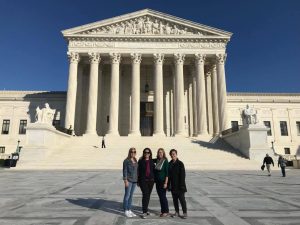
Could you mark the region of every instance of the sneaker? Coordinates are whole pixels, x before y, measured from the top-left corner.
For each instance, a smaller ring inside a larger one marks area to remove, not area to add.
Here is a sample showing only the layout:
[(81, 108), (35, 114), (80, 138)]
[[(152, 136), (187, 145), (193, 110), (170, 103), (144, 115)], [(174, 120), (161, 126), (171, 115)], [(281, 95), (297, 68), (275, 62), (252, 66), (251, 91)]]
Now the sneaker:
[(173, 217), (179, 217), (180, 216), (179, 212), (175, 212), (174, 215), (173, 213), (171, 217), (175, 218)]
[(129, 212), (130, 213), (132, 217), (136, 217), (138, 215), (134, 214), (130, 209)]
[(143, 213), (141, 216), (142, 219), (146, 219), (147, 217), (147, 213)]
[(168, 215), (168, 213), (162, 213), (161, 212), (160, 217), (167, 217)]
[(145, 213), (149, 216), (151, 215), (150, 212)]
[(183, 213), (183, 214), (182, 218), (185, 219), (187, 219), (187, 213)]
[(129, 218), (133, 217), (131, 214), (127, 209), (125, 212), (125, 216)]

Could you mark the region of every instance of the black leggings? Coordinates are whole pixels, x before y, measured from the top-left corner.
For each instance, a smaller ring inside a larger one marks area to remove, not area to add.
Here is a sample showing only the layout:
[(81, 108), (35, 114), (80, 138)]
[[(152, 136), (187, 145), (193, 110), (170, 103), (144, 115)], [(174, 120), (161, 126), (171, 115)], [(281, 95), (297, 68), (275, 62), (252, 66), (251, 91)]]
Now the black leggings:
[(172, 195), (174, 207), (176, 212), (179, 213), (179, 206), (178, 201), (179, 199), (182, 209), (183, 213), (187, 213), (187, 209), (186, 205), (185, 194), (184, 192), (172, 192)]
[(146, 181), (144, 180), (139, 183), (142, 193), (142, 209), (143, 213), (147, 213), (148, 211), (148, 209), (150, 198), (154, 183), (154, 181)]

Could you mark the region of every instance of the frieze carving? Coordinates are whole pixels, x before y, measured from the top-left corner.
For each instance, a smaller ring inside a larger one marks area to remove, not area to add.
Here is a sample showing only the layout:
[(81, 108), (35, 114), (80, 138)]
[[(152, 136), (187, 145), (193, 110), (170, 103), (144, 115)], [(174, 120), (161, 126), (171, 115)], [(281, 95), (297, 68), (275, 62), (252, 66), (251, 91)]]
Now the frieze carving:
[(131, 59), (133, 63), (140, 64), (142, 60), (142, 55), (139, 53), (131, 53)]
[(112, 24), (99, 27), (95, 28), (79, 33), (80, 34), (105, 34), (128, 35), (145, 35), (143, 34), (152, 35), (197, 35), (199, 36), (214, 35), (214, 34), (188, 27), (172, 22), (151, 16), (142, 16), (136, 18), (123, 21)]
[(221, 42), (219, 43), (211, 43), (207, 42), (209, 43), (180, 43), (179, 46), (181, 48), (224, 48), (226, 47), (226, 43)]
[(70, 47), (94, 47), (109, 48), (114, 47), (114, 43), (109, 42), (105, 42), (89, 41), (70, 41), (69, 46)]
[(154, 54), (153, 55), (154, 59), (154, 63), (157, 64), (162, 64), (164, 60), (164, 54), (158, 53)]
[(78, 53), (74, 52), (67, 52), (68, 60), (69, 58), (70, 63), (78, 63), (80, 61), (80, 57)]

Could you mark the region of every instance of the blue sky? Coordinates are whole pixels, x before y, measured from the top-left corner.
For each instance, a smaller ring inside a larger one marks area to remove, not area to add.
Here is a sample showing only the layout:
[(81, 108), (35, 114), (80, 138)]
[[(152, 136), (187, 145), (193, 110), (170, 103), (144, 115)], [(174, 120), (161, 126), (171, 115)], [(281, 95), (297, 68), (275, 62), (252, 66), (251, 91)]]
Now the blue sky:
[(0, 0), (0, 90), (67, 90), (68, 64), (66, 54), (67, 46), (60, 32), (62, 30), (116, 16), (146, 8), (152, 9), (206, 25), (232, 32), (233, 36), (227, 47), (228, 58), (226, 64), (226, 70), (227, 90), (231, 92), (235, 91), (248, 92), (300, 92), (300, 0), (206, 0), (187, 0), (183, 1), (159, 0), (104, 0), (11, 0)]

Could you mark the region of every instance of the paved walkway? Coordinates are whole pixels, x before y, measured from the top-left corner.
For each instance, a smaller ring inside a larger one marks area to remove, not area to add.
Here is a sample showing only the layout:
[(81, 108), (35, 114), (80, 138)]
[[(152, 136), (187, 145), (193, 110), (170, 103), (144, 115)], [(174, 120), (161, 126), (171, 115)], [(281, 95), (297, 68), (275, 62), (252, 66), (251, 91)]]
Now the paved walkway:
[[(7, 225), (109, 225), (134, 225), (145, 224), (149, 225), (164, 224), (183, 224), (244, 225), (248, 224), (263, 225), (272, 225), (300, 224), (300, 170), (288, 170), (286, 178), (282, 178), (279, 171), (274, 171), (271, 177), (260, 171), (187, 171), (187, 184), (188, 192), (186, 196), (189, 216), (186, 220), (178, 218), (168, 218), (162, 219), (157, 216), (160, 209), (158, 199), (155, 188), (152, 193), (150, 207), (154, 215), (145, 220), (138, 218), (125, 218), (121, 209), (121, 205), (123, 194), (123, 184), (121, 178), (121, 171), (22, 171), (0, 170), (0, 225)], [(141, 191), (137, 189), (133, 202), (134, 208), (138, 213), (141, 209)], [(171, 212), (173, 212), (173, 206), (170, 194), (168, 194)]]

